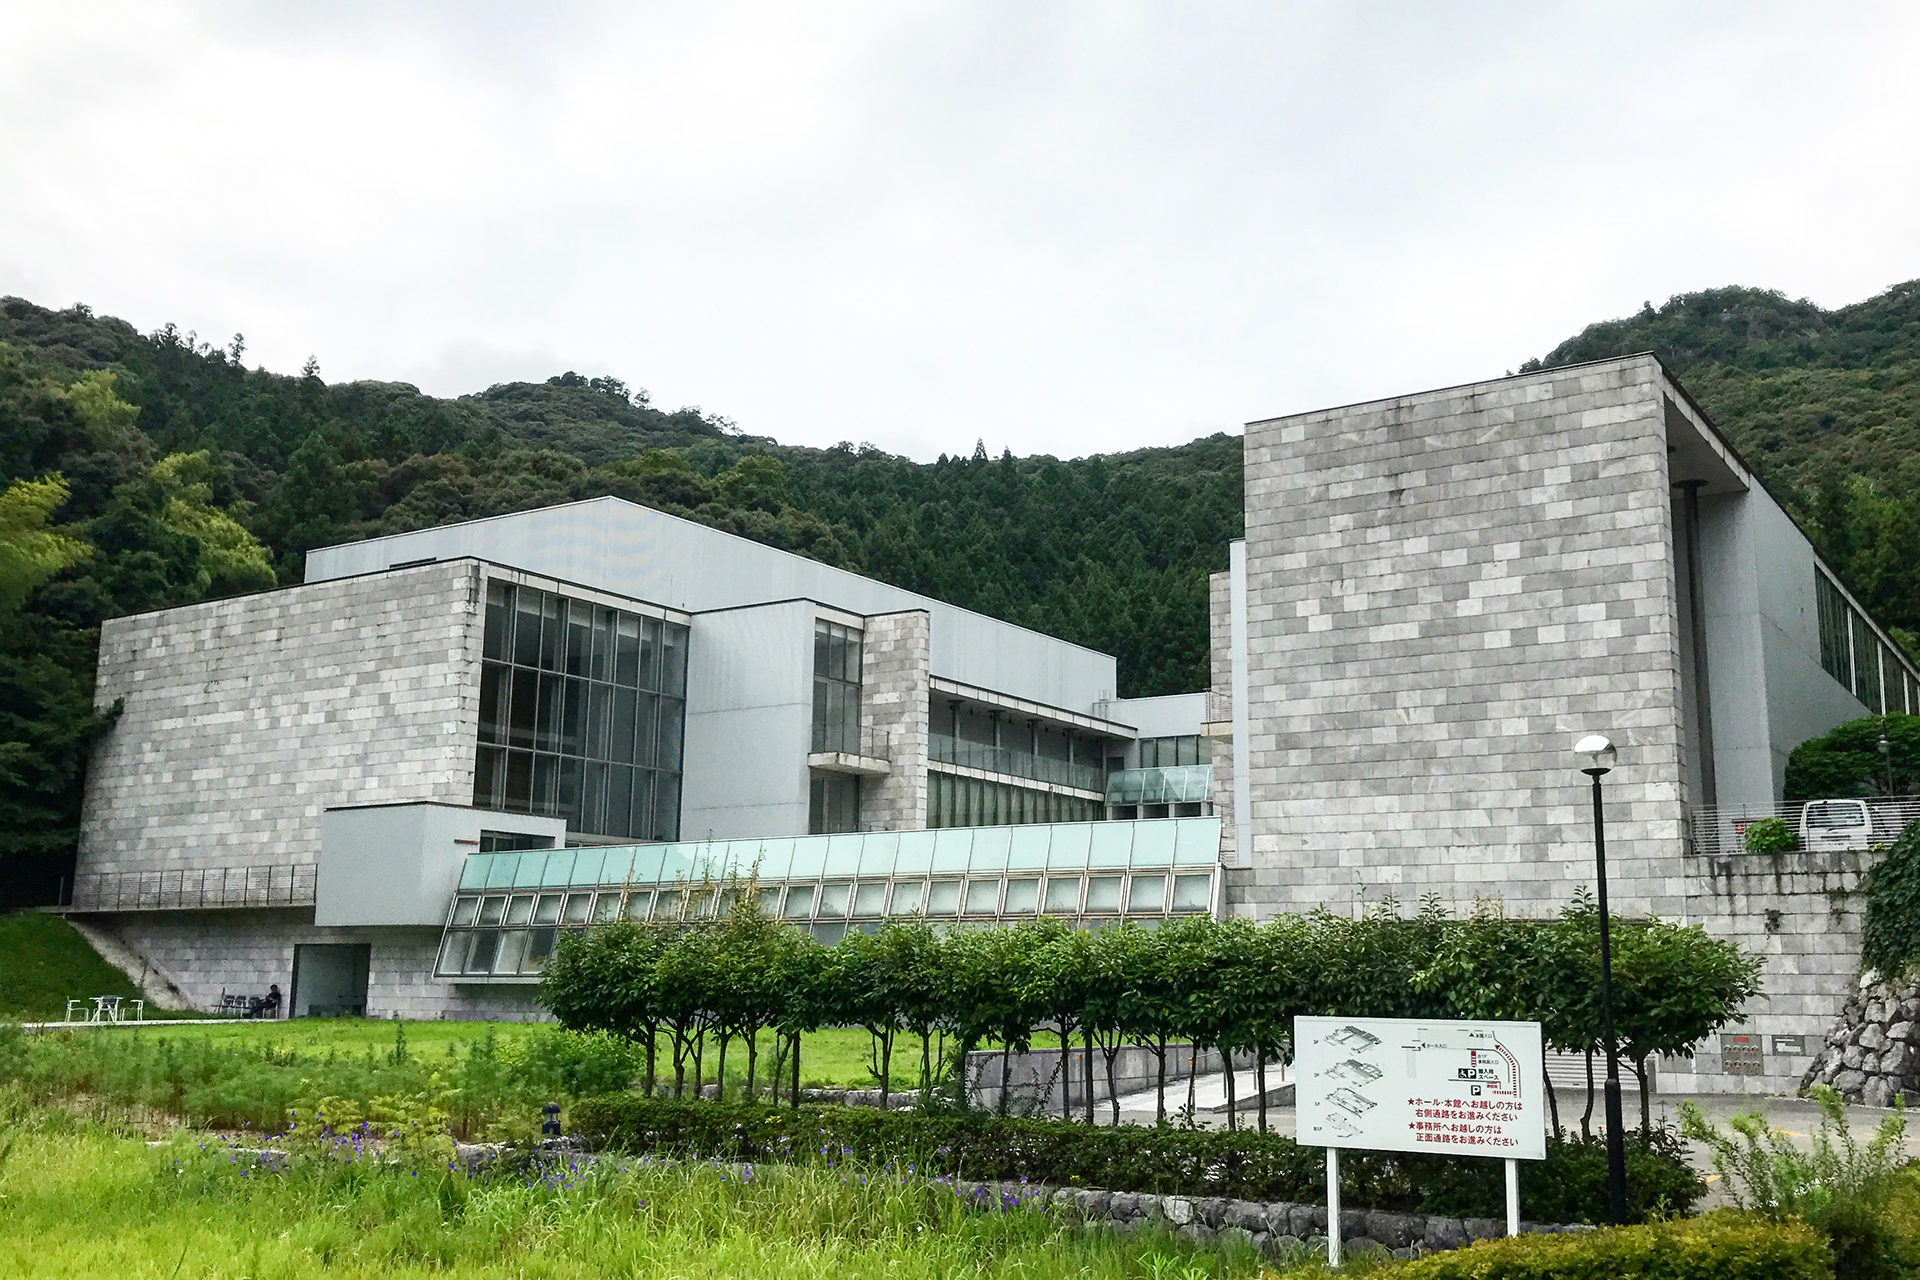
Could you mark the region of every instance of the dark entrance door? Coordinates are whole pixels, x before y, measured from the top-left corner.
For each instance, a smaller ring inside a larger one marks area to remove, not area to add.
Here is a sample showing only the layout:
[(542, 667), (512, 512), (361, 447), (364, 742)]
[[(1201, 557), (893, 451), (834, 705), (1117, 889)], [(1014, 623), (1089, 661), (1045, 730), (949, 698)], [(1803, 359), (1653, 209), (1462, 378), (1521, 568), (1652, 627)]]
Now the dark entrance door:
[(293, 1017), (365, 1016), (371, 946), (363, 944), (300, 944), (295, 947), (293, 984), (290, 1012)]

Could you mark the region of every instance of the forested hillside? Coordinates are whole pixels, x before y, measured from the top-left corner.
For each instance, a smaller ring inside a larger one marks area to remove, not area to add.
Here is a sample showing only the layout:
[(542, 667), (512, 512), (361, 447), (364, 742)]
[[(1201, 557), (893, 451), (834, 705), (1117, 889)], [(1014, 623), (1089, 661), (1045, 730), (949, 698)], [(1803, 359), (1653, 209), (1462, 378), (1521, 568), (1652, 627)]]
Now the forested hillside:
[[(693, 408), (665, 412), (619, 380), (566, 374), (443, 400), (394, 383), (327, 383), (312, 365), (296, 376), (246, 368), (242, 339), (218, 347), (169, 327), (145, 336), (119, 320), (0, 299), (0, 904), (47, 896), (70, 864), (86, 747), (108, 721), (90, 710), (93, 657), (101, 618), (298, 581), (303, 552), (327, 543), (613, 493), (1118, 654), (1122, 694), (1141, 695), (1200, 688), (1206, 681), (1206, 579), (1240, 531), (1240, 438), (1222, 434), (1172, 448), (1073, 459), (992, 457), (976, 445), (926, 465), (853, 444), (822, 450), (784, 446)], [(1528, 368), (1655, 348), (1821, 543), (1828, 557), (1887, 623), (1920, 631), (1920, 389), (1920, 281), (1833, 313), (1765, 291), (1730, 289), (1679, 297), (1628, 319), (1594, 325)]]

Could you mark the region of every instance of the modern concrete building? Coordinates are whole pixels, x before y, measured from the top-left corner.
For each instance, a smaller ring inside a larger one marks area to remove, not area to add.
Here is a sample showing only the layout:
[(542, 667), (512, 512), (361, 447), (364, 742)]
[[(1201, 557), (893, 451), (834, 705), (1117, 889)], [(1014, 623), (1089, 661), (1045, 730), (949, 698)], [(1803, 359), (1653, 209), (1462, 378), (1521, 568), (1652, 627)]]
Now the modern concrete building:
[(423, 1015), (522, 1014), (557, 927), (710, 909), (727, 874), (753, 875), (770, 908), (828, 940), (894, 913), (987, 923), (1050, 913), (1087, 923), (1208, 911), (1252, 916), (1438, 897), (1459, 912), (1491, 900), (1516, 913), (1556, 912), (1593, 881), (1589, 795), (1572, 742), (1603, 731), (1621, 750), (1606, 786), (1612, 897), (1619, 911), (1696, 921), (1767, 955), (1767, 996), (1750, 1024), (1663, 1068), (1665, 1088), (1784, 1087), (1804, 1068), (1855, 975), (1864, 851), (1749, 856), (1739, 846), (1743, 822), (1777, 808), (1787, 754), (1802, 741), (1861, 714), (1920, 710), (1920, 675), (1820, 562), (1807, 539), (1656, 360), (1643, 355), (1250, 424), (1245, 441), (1246, 534), (1212, 582), (1213, 687), (1173, 698), (1118, 700), (1111, 657), (612, 498), (317, 550), (302, 586), (109, 622), (102, 632), (99, 699), (126, 703), (90, 771), (74, 907), (117, 933), (201, 1005), (280, 982), (298, 1013), (344, 1008)]
[(1089, 921), (1215, 909), (1220, 880), (1206, 764), (1198, 758), (1205, 697), (1117, 700), (1114, 658), (611, 497), (312, 552), (305, 585), (111, 621), (103, 628), (97, 697), (125, 708), (90, 767), (73, 906), (114, 931), (201, 1007), (279, 983), (296, 1014), (344, 1009), (432, 1016), (524, 1013), (555, 927), (622, 914), (697, 910), (701, 878), (756, 873), (775, 910), (825, 938), (888, 913), (989, 921), (1051, 912)]
[(1736, 1038), (1667, 1068), (1675, 1089), (1789, 1085), (1806, 1065), (1844, 997), (1858, 963), (1859, 853), (1748, 856), (1735, 835), (1745, 818), (1775, 812), (1788, 753), (1801, 742), (1856, 716), (1920, 709), (1920, 675), (1820, 562), (1806, 537), (1653, 356), (1636, 356), (1251, 423), (1245, 442), (1246, 537), (1213, 583), (1213, 771), (1227, 828), (1227, 910), (1256, 917), (1326, 905), (1341, 911), (1434, 895), (1462, 913), (1489, 899), (1516, 913), (1556, 912), (1594, 879), (1589, 784), (1570, 748), (1582, 734), (1605, 732), (1619, 746), (1619, 764), (1605, 780), (1610, 889), (1616, 910), (1694, 921), (1767, 954), (1766, 1000)]

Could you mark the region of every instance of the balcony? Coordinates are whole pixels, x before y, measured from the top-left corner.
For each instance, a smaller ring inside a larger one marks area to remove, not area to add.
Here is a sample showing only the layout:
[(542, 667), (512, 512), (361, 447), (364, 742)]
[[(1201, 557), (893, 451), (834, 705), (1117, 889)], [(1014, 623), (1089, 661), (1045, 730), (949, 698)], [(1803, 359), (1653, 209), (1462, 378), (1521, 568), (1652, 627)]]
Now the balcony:
[(314, 906), (317, 867), (312, 863), (78, 874), (69, 910), (80, 912), (187, 910)]
[(1106, 802), (1111, 805), (1207, 803), (1212, 799), (1212, 765), (1197, 764), (1125, 770), (1114, 773), (1107, 782)]
[(1105, 776), (1102, 767), (1095, 764), (1060, 760), (1009, 747), (1000, 747), (955, 738), (948, 734), (934, 733), (930, 735), (929, 752), (931, 761), (1091, 792), (1104, 792)]

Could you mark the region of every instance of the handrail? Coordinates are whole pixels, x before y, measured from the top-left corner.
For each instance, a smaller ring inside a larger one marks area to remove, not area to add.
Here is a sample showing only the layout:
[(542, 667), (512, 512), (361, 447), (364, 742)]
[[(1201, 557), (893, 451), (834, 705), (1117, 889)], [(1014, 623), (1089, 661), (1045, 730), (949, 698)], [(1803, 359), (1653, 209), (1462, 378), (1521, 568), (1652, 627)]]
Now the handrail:
[(310, 863), (282, 863), (233, 867), (211, 867), (88, 873), (77, 875), (70, 910), (78, 912), (227, 909), (285, 906), (314, 906), (318, 867)]
[(1089, 791), (1103, 791), (1105, 783), (1103, 767), (1096, 765), (1059, 760), (1010, 747), (1001, 747), (958, 739), (949, 734), (931, 733), (929, 745), (930, 758), (935, 762), (955, 765)]

